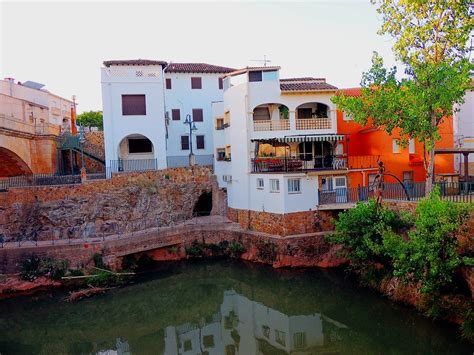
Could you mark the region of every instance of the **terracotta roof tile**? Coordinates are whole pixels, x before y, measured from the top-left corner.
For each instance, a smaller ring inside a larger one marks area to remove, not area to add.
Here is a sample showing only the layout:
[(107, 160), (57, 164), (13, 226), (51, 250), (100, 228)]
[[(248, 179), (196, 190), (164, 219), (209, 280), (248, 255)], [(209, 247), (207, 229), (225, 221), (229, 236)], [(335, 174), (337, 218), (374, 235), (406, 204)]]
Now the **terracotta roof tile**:
[(229, 73), (235, 71), (235, 69), (227, 67), (220, 66), (204, 63), (171, 63), (166, 67), (166, 72), (171, 73)]
[(325, 82), (313, 80), (314, 81), (307, 81), (287, 82), (289, 81), (280, 82), (280, 89), (283, 91), (315, 91), (336, 90), (338, 88)]
[(346, 96), (360, 96), (361, 94), (361, 88), (357, 87), (358, 88), (351, 88), (341, 89), (339, 92), (344, 94)]
[(134, 59), (132, 60), (113, 60), (105, 61), (104, 60), (103, 65), (107, 67), (114, 66), (134, 66), (132, 65), (141, 66), (156, 65), (160, 65), (164, 66), (167, 65), (167, 62), (158, 60), (138, 59)]
[(321, 78), (307, 77), (302, 77), (298, 78), (290, 78), (280, 79), (280, 81), (288, 82), (301, 81), (320, 81), (325, 82), (326, 80), (325, 78)]

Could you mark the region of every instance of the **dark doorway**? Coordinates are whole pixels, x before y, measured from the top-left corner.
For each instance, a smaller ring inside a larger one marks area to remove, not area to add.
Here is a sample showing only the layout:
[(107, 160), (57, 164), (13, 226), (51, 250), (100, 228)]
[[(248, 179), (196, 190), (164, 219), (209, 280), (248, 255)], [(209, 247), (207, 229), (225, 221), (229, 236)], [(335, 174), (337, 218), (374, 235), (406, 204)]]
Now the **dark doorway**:
[(193, 212), (193, 216), (209, 216), (211, 212), (212, 208), (212, 192), (208, 192), (204, 191), (199, 197), (194, 207)]

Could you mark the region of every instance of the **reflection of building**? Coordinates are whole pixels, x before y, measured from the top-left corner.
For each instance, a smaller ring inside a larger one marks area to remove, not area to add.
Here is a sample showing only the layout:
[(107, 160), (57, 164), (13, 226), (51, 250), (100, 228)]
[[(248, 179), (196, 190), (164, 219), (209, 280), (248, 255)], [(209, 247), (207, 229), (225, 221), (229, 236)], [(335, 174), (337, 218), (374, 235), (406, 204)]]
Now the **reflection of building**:
[(62, 98), (43, 89), (43, 85), (34, 82), (16, 83), (11, 77), (0, 81), (0, 177), (37, 173), (51, 173), (57, 170), (57, 157), (56, 144), (57, 138), (60, 134), (71, 130), (73, 111), (72, 101)]
[(327, 324), (330, 328), (337, 327), (344, 328), (346, 327), (333, 321), (327, 322), (327, 318), (319, 314), (290, 316), (240, 295), (234, 291), (226, 291), (220, 310), (210, 318), (202, 321), (202, 324), (186, 324), (176, 327), (170, 326), (165, 329), (165, 355), (198, 354), (222, 354), (231, 355), (246, 354), (287, 354), (291, 353), (310, 354), (315, 350), (328, 350), (332, 346), (328, 339), (328, 335), (324, 331)]

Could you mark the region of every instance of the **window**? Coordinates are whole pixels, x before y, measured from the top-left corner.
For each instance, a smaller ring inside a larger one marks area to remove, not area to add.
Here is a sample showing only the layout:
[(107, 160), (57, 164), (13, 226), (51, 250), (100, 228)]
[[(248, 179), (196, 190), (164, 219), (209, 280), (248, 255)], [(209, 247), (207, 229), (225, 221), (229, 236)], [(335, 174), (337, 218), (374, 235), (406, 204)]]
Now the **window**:
[(146, 115), (146, 108), (145, 95), (122, 95), (122, 115)]
[(225, 160), (227, 161), (231, 161), (231, 145), (227, 145), (225, 149)]
[(218, 80), (218, 86), (221, 91), (223, 88), (223, 78), (219, 77)]
[(193, 121), (196, 122), (203, 122), (203, 109), (193, 109), (192, 111)]
[(415, 154), (415, 143), (414, 139), (410, 139), (409, 142), (409, 154)]
[(216, 151), (217, 161), (221, 161), (225, 160), (225, 148), (217, 148)]
[(262, 80), (262, 71), (250, 71), (248, 74), (249, 78), (249, 82), (261, 82)]
[(257, 178), (257, 189), (263, 190), (264, 188), (264, 179), (262, 178)]
[(349, 121), (353, 120), (352, 116), (348, 113), (344, 111), (343, 112), (343, 120), (345, 121)]
[(400, 151), (399, 143), (398, 139), (392, 139), (392, 152), (395, 154), (399, 153)]
[(270, 192), (279, 192), (280, 190), (279, 179), (271, 179), (269, 180), (270, 184)]
[(197, 149), (205, 149), (205, 142), (204, 135), (196, 135), (196, 143)]
[(293, 334), (294, 347), (297, 349), (305, 348), (307, 346), (306, 337), (306, 333), (304, 332), (297, 332)]
[(214, 336), (212, 335), (206, 335), (204, 336), (203, 337), (203, 344), (205, 348), (213, 348), (215, 345), (214, 340)]
[(300, 183), (300, 179), (296, 178), (292, 178), (288, 179), (288, 193), (300, 193), (301, 191)]
[(346, 178), (344, 177), (337, 177), (333, 180), (335, 180), (335, 187), (338, 188), (346, 188)]
[(189, 136), (181, 136), (181, 149), (184, 150), (189, 150)]
[(222, 130), (224, 127), (224, 119), (222, 118), (217, 118), (215, 121), (215, 129), (218, 130)]
[(192, 77), (191, 80), (191, 88), (194, 89), (202, 89), (202, 81), (201, 77)]
[(172, 120), (179, 121), (180, 119), (180, 109), (172, 109)]
[(264, 71), (263, 74), (263, 80), (266, 81), (277, 81), (278, 79), (278, 72), (276, 71)]
[(172, 90), (172, 83), (171, 78), (166, 78), (166, 89), (170, 90), (171, 88)]
[(276, 330), (275, 331), (275, 341), (281, 345), (284, 346), (286, 346), (286, 333), (282, 331)]
[(299, 119), (313, 118), (312, 117), (312, 108), (299, 108), (297, 111), (298, 116), (296, 117)]
[(224, 114), (224, 128), (229, 127), (230, 125), (230, 111), (226, 111)]
[(403, 181), (405, 184), (409, 183), (407, 184), (413, 183), (413, 171), (404, 171), (403, 174)]
[(129, 153), (151, 153), (152, 151), (152, 144), (150, 140), (146, 138), (141, 138), (135, 139), (129, 138), (128, 141)]
[(376, 186), (375, 185), (375, 179), (377, 175), (378, 174), (373, 173), (368, 175), (368, 183), (369, 191), (374, 191)]

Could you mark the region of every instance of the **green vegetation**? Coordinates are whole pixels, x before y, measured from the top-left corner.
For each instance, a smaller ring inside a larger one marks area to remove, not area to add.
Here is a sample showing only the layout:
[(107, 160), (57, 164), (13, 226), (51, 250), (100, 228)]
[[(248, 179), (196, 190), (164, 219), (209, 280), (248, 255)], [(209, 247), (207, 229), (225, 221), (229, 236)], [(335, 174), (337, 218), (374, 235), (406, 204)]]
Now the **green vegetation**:
[(82, 126), (89, 127), (98, 127), (101, 131), (103, 128), (103, 115), (101, 111), (88, 111), (78, 115), (77, 118), (77, 124)]
[(258, 240), (255, 244), (258, 252), (257, 256), (258, 254), (259, 259), (263, 261), (268, 263), (272, 263), (276, 260), (277, 256), (277, 246), (273, 241), (267, 240)]
[(67, 260), (55, 260), (51, 258), (42, 258), (37, 255), (33, 255), (23, 261), (20, 265), (20, 278), (27, 281), (32, 281), (36, 280), (39, 276), (45, 276), (50, 278), (54, 280), (58, 280), (65, 275), (68, 271), (68, 264)]
[(427, 193), (431, 192), (434, 161), (434, 150), (435, 142), (440, 139), (439, 128), (445, 118), (451, 116), (455, 104), (463, 102), (465, 91), (471, 88), (469, 73), (473, 66), (468, 59), (468, 39), (474, 21), (469, 14), (469, 5), (467, 1), (448, 0), (444, 1), (429, 1), (371, 0), (380, 4), (378, 12), (383, 15), (384, 24), (379, 34), (389, 34), (396, 40), (393, 49), (397, 57), (405, 66), (406, 79), (398, 80), (396, 76), (396, 68), (386, 69), (380, 56), (374, 52), (371, 69), (363, 75), (361, 83), (362, 89), (360, 97), (352, 97), (342, 94), (333, 98), (338, 107), (351, 115), (356, 122), (365, 125), (370, 117), (373, 125), (382, 129), (391, 134), (395, 128), (400, 130), (401, 145), (406, 145), (409, 139), (414, 139), (424, 144), (424, 160), (427, 173), (426, 186)]
[(246, 251), (245, 247), (239, 242), (233, 239), (230, 244), (227, 240), (223, 240), (216, 244), (214, 243), (199, 242), (198, 240), (194, 240), (191, 245), (185, 248), (186, 254), (191, 258), (200, 258), (205, 256), (218, 257), (226, 257), (237, 258)]

